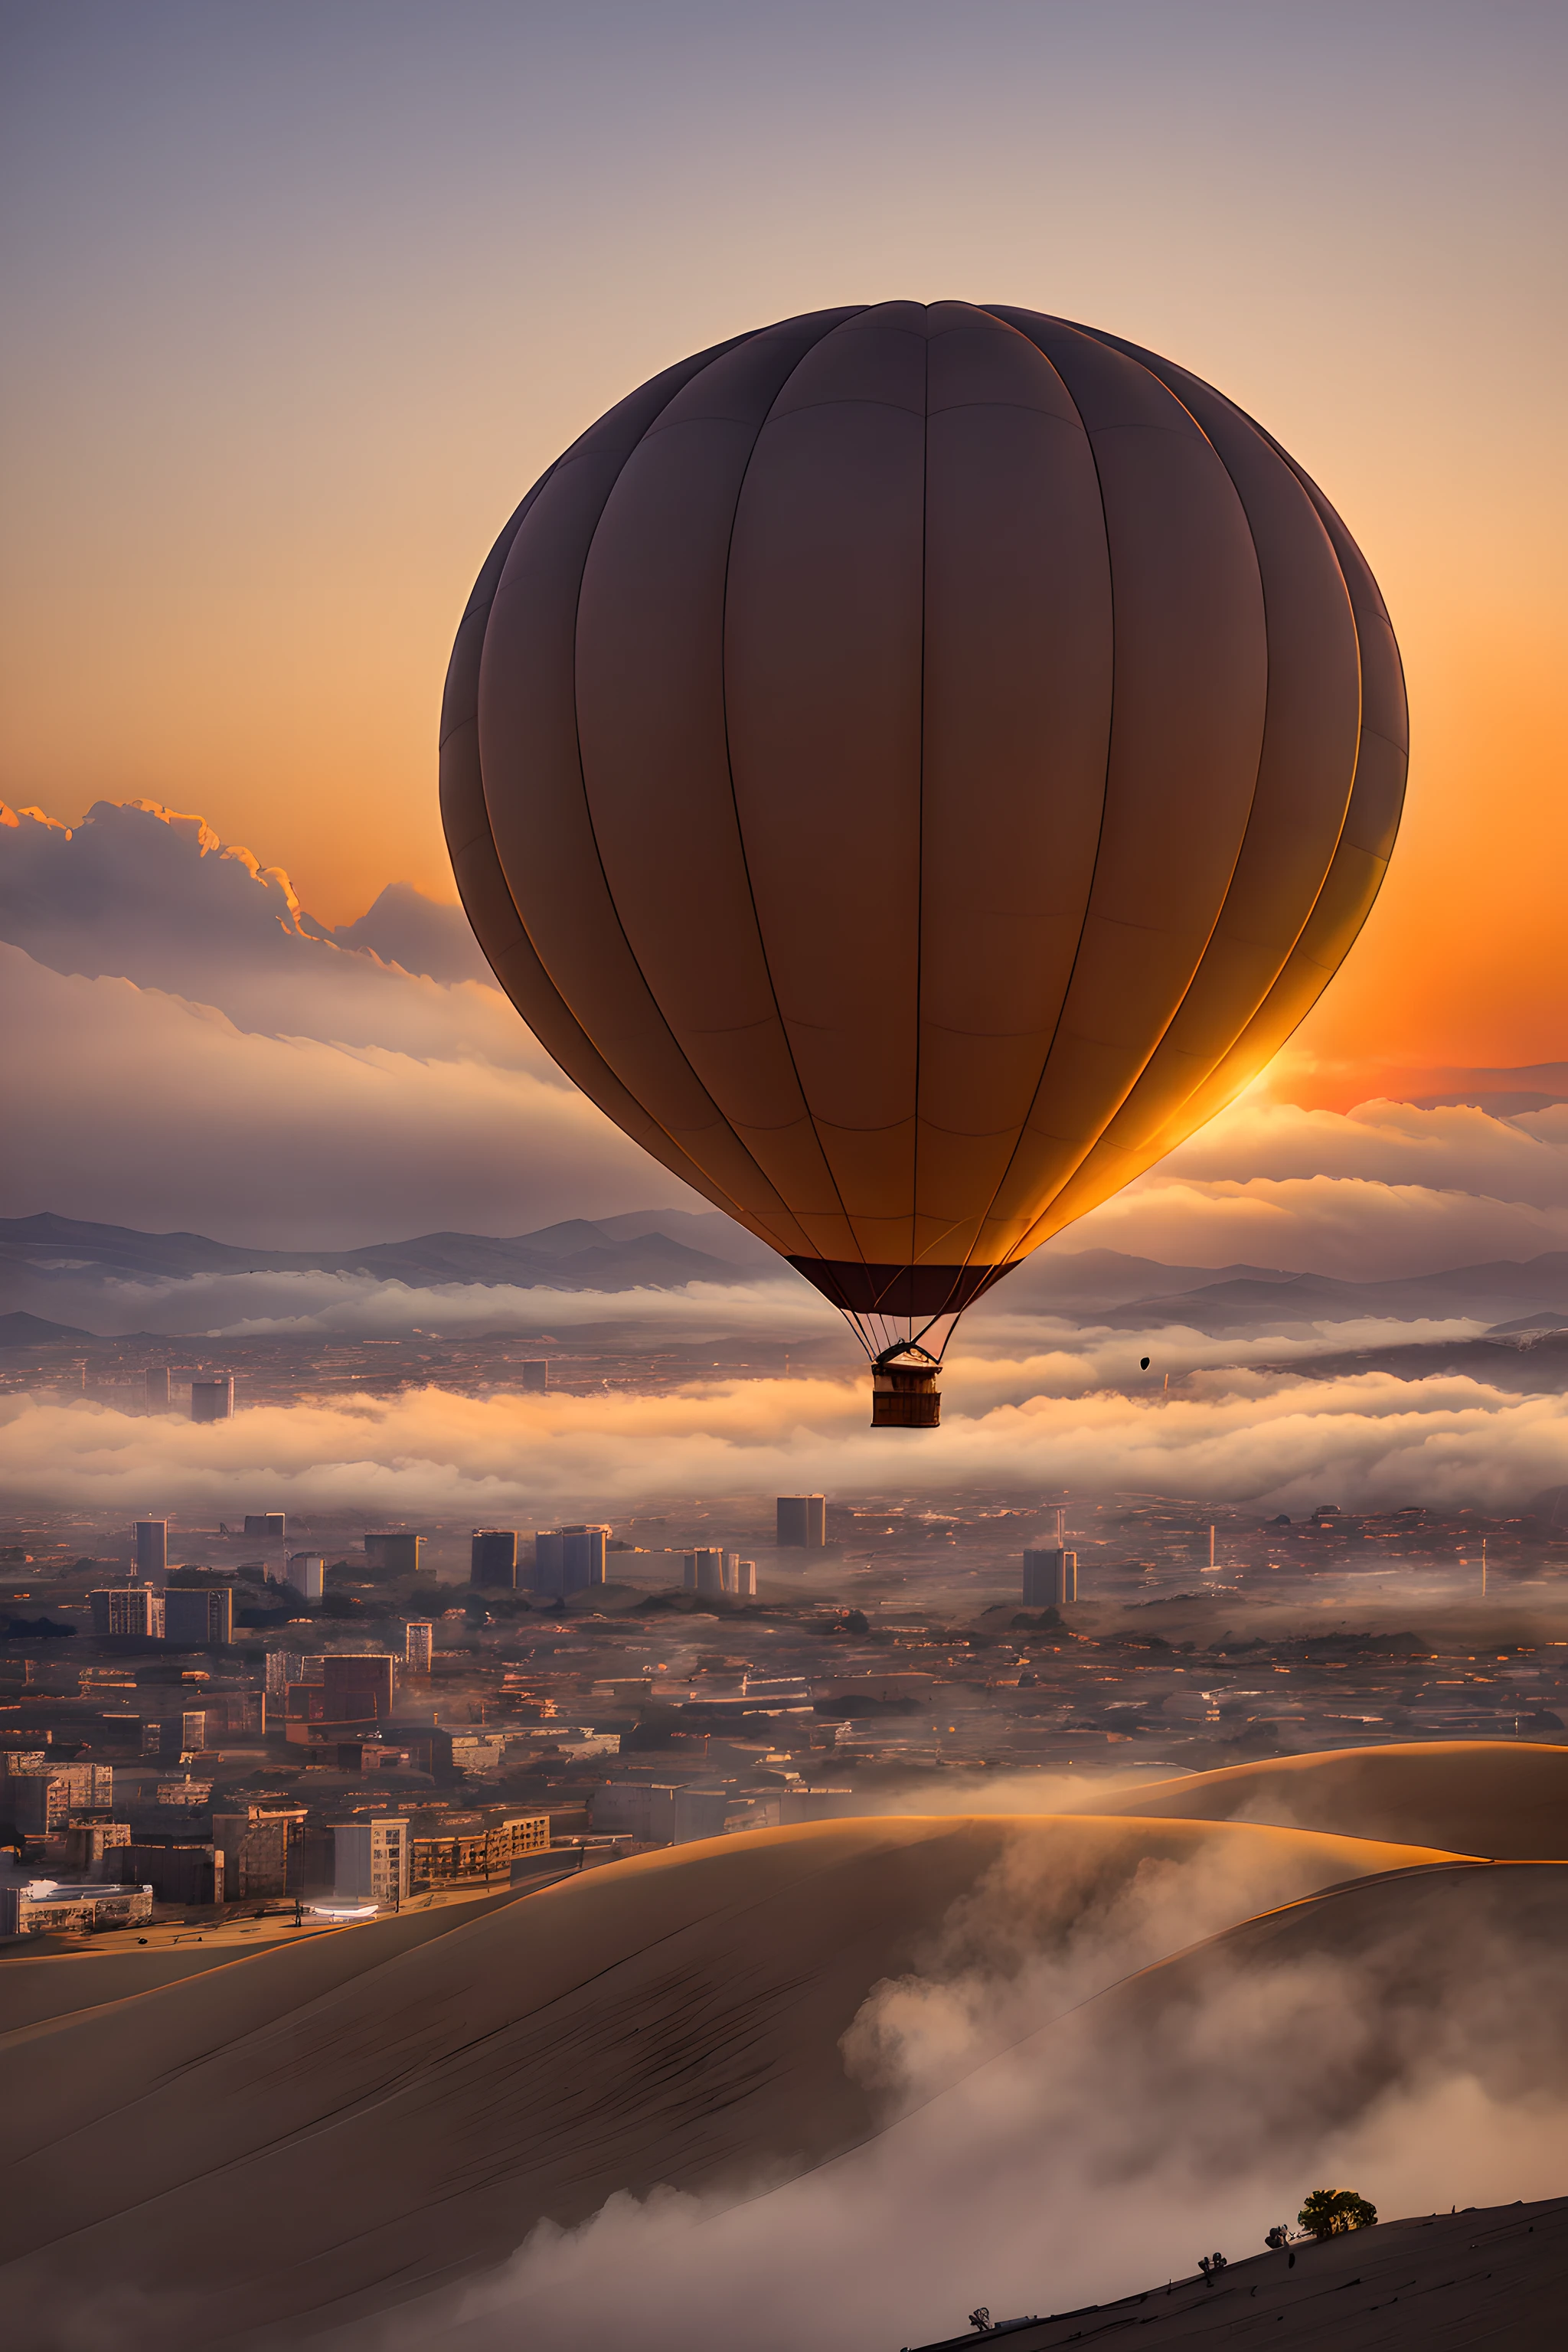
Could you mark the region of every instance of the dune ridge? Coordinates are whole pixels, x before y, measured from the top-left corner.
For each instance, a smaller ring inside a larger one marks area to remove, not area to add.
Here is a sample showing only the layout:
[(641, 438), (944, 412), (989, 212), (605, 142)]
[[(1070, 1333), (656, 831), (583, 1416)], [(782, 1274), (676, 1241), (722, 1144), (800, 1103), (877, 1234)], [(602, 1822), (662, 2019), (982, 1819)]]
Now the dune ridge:
[(1137, 1785), (1117, 1794), (1116, 1811), (1142, 1818), (1238, 1820), (1434, 1846), (1496, 1860), (1568, 1859), (1568, 1746), (1502, 1741), (1405, 1743), (1321, 1752), (1240, 1764), (1167, 1781)]
[[(564, 1883), (382, 1958), (365, 1931), (261, 1955), (131, 1999), (16, 2029), (3, 2044), (7, 2098), (0, 2122), (0, 2288), (41, 2352), (58, 2342), (62, 2310), (82, 2324), (79, 2281), (111, 2281), (118, 2343), (171, 2346), (340, 2322), (504, 2259), (539, 2216), (577, 2221), (617, 2190), (671, 2185), (730, 2196), (757, 2191), (869, 2138), (885, 2118), (875, 2095), (847, 2074), (838, 2044), (873, 1985), (919, 1963), (922, 1939), (997, 1872), (1031, 1888), (1033, 1932), (1047, 1940), (1162, 1864), (1221, 1873), (1226, 1899), (1244, 1905), (1439, 1858), (1431, 1850), (1229, 1823), (1007, 1816), (854, 1821), (761, 1832), (638, 1858)], [(345, 1948), (363, 1934), (366, 1966), (345, 1977)]]
[[(390, 2336), (346, 2329), (337, 2352), (509, 2352), (523, 2329), (531, 2352), (637, 2339), (651, 2352), (793, 2352), (807, 2339), (833, 2352), (930, 2341), (932, 2316), (987, 2301), (994, 2314), (1079, 2306), (1056, 2341), (1089, 2341), (1164, 2315), (1083, 2309), (1218, 2242), (1237, 2259), (1319, 2182), (1354, 2183), (1391, 2211), (1421, 2212), (1445, 2200), (1490, 2201), (1514, 2186), (1539, 2199), (1560, 2176), (1568, 2088), (1568, 2021), (1561, 1998), (1561, 1955), (1568, 1927), (1568, 1864), (1439, 1858), (1371, 1872), (1253, 1915), (1093, 1992), (903, 2111), (868, 2139), (742, 2205), (614, 2201), (574, 2235), (535, 2239), (512, 2263), (460, 2297), (436, 2295), (405, 2308)], [(1337, 2309), (1288, 2297), (1271, 2305), (1268, 2339), (1339, 2347)], [(1513, 2344), (1511, 2334), (1474, 2328), (1472, 2312), (1452, 2344)], [(1232, 2305), (1207, 2341), (1248, 2340)], [(1434, 2294), (1455, 2282), (1426, 2273)]]

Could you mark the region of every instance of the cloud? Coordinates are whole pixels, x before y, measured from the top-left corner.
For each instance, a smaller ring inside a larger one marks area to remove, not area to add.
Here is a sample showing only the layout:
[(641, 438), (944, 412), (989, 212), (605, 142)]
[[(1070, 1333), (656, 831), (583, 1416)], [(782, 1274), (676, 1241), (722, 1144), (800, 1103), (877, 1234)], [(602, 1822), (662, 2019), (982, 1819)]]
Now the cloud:
[(406, 890), (387, 892), (340, 944), (301, 910), (284, 872), (222, 844), (203, 822), (146, 803), (98, 804), (70, 830), (30, 813), (0, 810), (0, 980), (6, 1004), (4, 1085), (15, 1116), (5, 1180), (7, 1212), (60, 1213), (257, 1243), (346, 1244), (442, 1227), (508, 1233), (572, 1215), (595, 1216), (647, 1203), (704, 1206), (631, 1144), (559, 1073), (496, 987), (413, 974), (371, 950), (412, 940), (411, 956), (450, 971), (463, 963), (464, 919)]
[(870, 1430), (865, 1380), (713, 1381), (655, 1395), (460, 1396), (437, 1387), (386, 1397), (248, 1409), (213, 1427), (126, 1413), (97, 1403), (13, 1396), (0, 1402), (0, 1478), (19, 1509), (68, 1507), (110, 1515), (159, 1506), (202, 1522), (260, 1506), (245, 1498), (265, 1490), (270, 1507), (525, 1525), (624, 1513), (657, 1496), (753, 1497), (810, 1487), (840, 1495), (948, 1495), (963, 1487), (1150, 1491), (1300, 1513), (1327, 1497), (1351, 1507), (1420, 1503), (1508, 1508), (1561, 1481), (1568, 1400), (1503, 1392), (1460, 1375), (1406, 1383), (1379, 1373), (1325, 1382), (1235, 1370), (1199, 1372), (1166, 1404), (1099, 1389), (1069, 1395), (1043, 1391), (1034, 1365), (960, 1359), (947, 1384), (942, 1429), (921, 1437)]
[[(1131, 1853), (1097, 1840), (1091, 1815), (1081, 1837), (1042, 1847), (1026, 1841), (1007, 1843), (983, 1879), (929, 1927), (908, 1969), (873, 1988), (842, 2042), (847, 2072), (882, 2097), (886, 2116), (911, 2113), (984, 2063), (1111, 1985), (1249, 1916), (1300, 1899), (1354, 1869), (1354, 1842), (1331, 1864), (1316, 1843), (1264, 1829), (1251, 1839), (1205, 1839), (1180, 1854)], [(1049, 1812), (1063, 1801), (1059, 1787), (1047, 1792), (1037, 1780), (1031, 1813)], [(1100, 1811), (1114, 1812), (1114, 1784), (1101, 1783)], [(971, 1789), (969, 1806), (991, 1811), (990, 1799)]]
[[(202, 821), (146, 803), (99, 803), (72, 829), (27, 812), (0, 813), (0, 977), (8, 996), (6, 1099), (21, 1110), (6, 1173), (5, 1205), (267, 1243), (350, 1244), (439, 1228), (505, 1233), (568, 1215), (698, 1202), (574, 1092), (493, 985), (455, 976), (479, 969), (460, 913), (393, 884), (358, 922), (330, 933), (301, 908), (284, 872), (220, 841)], [(1503, 1118), (1461, 1106), (1425, 1110), (1380, 1100), (1341, 1113), (1282, 1101), (1266, 1079), (1162, 1165), (1061, 1236), (1052, 1254), (1108, 1248), (1183, 1265), (1251, 1264), (1365, 1280), (1568, 1248), (1568, 1106)]]
[[(454, 1281), (420, 1286), (358, 1273), (265, 1272), (137, 1279), (54, 1272), (34, 1303), (51, 1318), (109, 1336), (146, 1331), (243, 1340), (275, 1336), (383, 1337), (418, 1326), (443, 1337), (609, 1327), (637, 1334), (649, 1348), (668, 1339), (837, 1339), (847, 1360), (858, 1350), (837, 1312), (791, 1269), (775, 1278), (599, 1290)], [(1140, 1328), (1135, 1343), (1127, 1331), (1026, 1312), (1007, 1316), (994, 1307), (964, 1327), (947, 1363), (984, 1381), (991, 1368), (1005, 1386), (1025, 1379), (1039, 1390), (1062, 1395), (1127, 1381), (1136, 1356), (1152, 1351), (1152, 1376), (1142, 1386), (1158, 1389), (1164, 1376), (1220, 1365), (1268, 1365), (1333, 1350), (1466, 1340), (1490, 1328), (1473, 1318), (1353, 1317), (1292, 1324), (1289, 1330), (1217, 1337), (1177, 1324)]]
[(49, 1318), (107, 1336), (149, 1330), (241, 1339), (277, 1336), (381, 1336), (420, 1327), (447, 1339), (468, 1334), (635, 1327), (651, 1346), (658, 1339), (839, 1338), (847, 1353), (852, 1344), (837, 1312), (794, 1272), (782, 1271), (779, 1279), (614, 1290), (563, 1290), (498, 1284), (448, 1283), (418, 1287), (359, 1274), (266, 1272), (139, 1280), (49, 1275), (47, 1295), (38, 1302)]
[(1281, 1182), (1310, 1178), (1368, 1181), (1434, 1193), (1468, 1192), (1541, 1208), (1561, 1207), (1568, 1194), (1568, 1105), (1500, 1119), (1473, 1107), (1455, 1106), (1422, 1110), (1405, 1103), (1373, 1101), (1342, 1115), (1247, 1097), (1171, 1156), (1164, 1167), (1176, 1177), (1197, 1181), (1257, 1181)]
[(282, 868), (262, 867), (247, 850), (225, 846), (201, 819), (140, 803), (98, 803), (75, 829), (0, 805), (0, 937), (56, 973), (122, 979), (222, 1011), (236, 1028), (258, 1034), (386, 1048), (425, 1057), (483, 1059), (501, 1068), (520, 1067), (563, 1083), (494, 984), (445, 985), (384, 960), (371, 948), (464, 920), (458, 908), (439, 908), (416, 893), (386, 894), (340, 941), (302, 911)]
[(1188, 1265), (1245, 1264), (1354, 1280), (1394, 1278), (1498, 1259), (1523, 1260), (1568, 1247), (1568, 1204), (1551, 1210), (1458, 1193), (1438, 1194), (1370, 1180), (1229, 1181), (1196, 1186), (1165, 1176), (1104, 1205), (1072, 1231), (1079, 1243)]
[(1521, 1259), (1568, 1247), (1568, 1108), (1559, 1107), (1505, 1119), (1463, 1107), (1420, 1110), (1407, 1105), (1375, 1103), (1347, 1113), (1305, 1111), (1258, 1091), (1244, 1097), (1150, 1173), (1069, 1231), (1066, 1246), (1101, 1246), (1180, 1264), (1244, 1263), (1353, 1279), (1391, 1278), (1497, 1258)]
[[(552, 1069), (501, 1066), (456, 1052), (426, 1057), (411, 1048), (250, 1033), (220, 1011), (118, 978), (64, 976), (0, 944), (0, 990), (7, 1005), (1, 1080), (12, 1115), (3, 1186), (8, 1214), (40, 1211), (261, 1244), (339, 1246), (438, 1229), (513, 1234), (570, 1215), (602, 1216), (636, 1202), (700, 1206)], [(478, 997), (490, 992), (418, 984), (437, 994)]]
[(474, 981), (493, 987), (492, 975), (459, 905), (438, 903), (405, 882), (385, 886), (366, 913), (349, 924), (337, 926), (330, 935), (340, 948), (369, 950), (384, 961), (400, 965), (405, 971), (443, 982)]

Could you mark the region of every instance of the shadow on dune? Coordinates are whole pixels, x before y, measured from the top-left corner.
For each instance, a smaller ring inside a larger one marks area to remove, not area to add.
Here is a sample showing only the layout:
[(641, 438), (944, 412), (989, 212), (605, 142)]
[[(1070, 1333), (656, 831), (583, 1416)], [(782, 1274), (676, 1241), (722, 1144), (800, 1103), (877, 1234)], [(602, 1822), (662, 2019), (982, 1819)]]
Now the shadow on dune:
[[(1056, 1955), (1047, 2000), (1060, 2007), (1132, 1966), (1263, 1905), (1417, 1856), (1402, 1847), (1228, 1824), (1005, 1818), (852, 1821), (731, 1838), (614, 1865), (383, 1957), (367, 1930), (363, 1969), (345, 1975), (352, 1937), (260, 1956), (121, 2002), (20, 2029), (4, 2041), (10, 2173), (0, 2211), (0, 2288), (36, 2347), (66, 2342), (58, 2314), (78, 2311), (81, 2280), (112, 2281), (113, 2342), (179, 2346), (247, 2327), (345, 2318), (505, 2259), (538, 2220), (580, 2222), (616, 2193), (672, 2186), (723, 2200), (817, 2165), (874, 2134), (900, 2099), (873, 2063), (850, 2073), (839, 2047), (875, 1987), (946, 1979), (979, 1962), (987, 1983), (1016, 1989), (1039, 1954)], [(976, 2063), (996, 2043), (942, 2019), (961, 2063)], [(1001, 2039), (1017, 2023), (998, 1991)]]

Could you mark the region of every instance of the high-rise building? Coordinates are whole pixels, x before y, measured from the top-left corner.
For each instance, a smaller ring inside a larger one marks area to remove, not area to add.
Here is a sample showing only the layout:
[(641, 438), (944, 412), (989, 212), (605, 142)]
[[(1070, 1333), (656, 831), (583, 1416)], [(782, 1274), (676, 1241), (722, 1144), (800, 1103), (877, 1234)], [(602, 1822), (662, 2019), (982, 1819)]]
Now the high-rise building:
[(367, 1557), (377, 1562), (386, 1574), (398, 1575), (421, 1572), (424, 1567), (423, 1553), (425, 1538), (402, 1530), (367, 1533), (363, 1541)]
[(165, 1594), (149, 1585), (141, 1584), (96, 1590), (89, 1594), (93, 1634), (99, 1638), (136, 1636), (141, 1638), (163, 1639)]
[(826, 1543), (826, 1499), (819, 1494), (778, 1497), (776, 1504), (776, 1544), (780, 1549), (822, 1549)]
[(548, 1812), (509, 1817), (486, 1828), (471, 1829), (454, 1834), (420, 1836), (410, 1838), (409, 1884), (416, 1890), (510, 1873), (513, 1864), (528, 1854), (548, 1853), (551, 1843), (551, 1818)]
[(223, 1857), (225, 1898), (231, 1901), (298, 1892), (307, 1808), (251, 1805), (230, 1812), (214, 1812), (212, 1819), (213, 1843)]
[(136, 1574), (140, 1580), (148, 1583), (162, 1583), (167, 1572), (167, 1519), (145, 1519), (135, 1522)]
[(756, 1565), (753, 1560), (736, 1558), (734, 1561), (734, 1575), (730, 1589), (739, 1597), (755, 1597), (757, 1591), (757, 1577)]
[(149, 1367), (144, 1371), (143, 1378), (145, 1401), (149, 1409), (154, 1411), (167, 1411), (171, 1403), (171, 1391), (170, 1373), (166, 1367)]
[(280, 1649), (266, 1653), (265, 1679), (265, 1695), (280, 1701), (289, 1686), (321, 1683), (324, 1661), (321, 1655), (295, 1653)]
[(267, 1727), (265, 1693), (229, 1694), (197, 1709), (184, 1709), (164, 1720), (141, 1720), (141, 1753), (169, 1759), (205, 1749), (219, 1748), (229, 1734), (264, 1734)]
[(522, 1361), (520, 1367), (521, 1391), (526, 1393), (537, 1393), (548, 1391), (549, 1360)]
[(227, 1730), (232, 1733), (265, 1735), (268, 1728), (268, 1710), (265, 1691), (251, 1691), (229, 1694), (227, 1700)]
[(34, 1835), (51, 1835), (63, 1831), (73, 1814), (105, 1812), (112, 1806), (112, 1767), (75, 1761), (35, 1773), (8, 1775), (5, 1794), (7, 1811), (20, 1832)]
[(289, 1555), (286, 1581), (307, 1601), (320, 1601), (323, 1596), (324, 1559), (322, 1555), (306, 1552), (300, 1552)]
[(391, 1654), (327, 1653), (322, 1661), (323, 1718), (331, 1722), (389, 1720), (393, 1715), (395, 1661)]
[(91, 1822), (69, 1828), (64, 1832), (65, 1867), (75, 1876), (120, 1883), (126, 1875), (112, 1859), (115, 1848), (123, 1851), (131, 1843), (131, 1825), (124, 1822)]
[(69, 1790), (62, 1774), (44, 1772), (9, 1775), (6, 1786), (6, 1801), (10, 1816), (17, 1830), (25, 1834), (37, 1836), (57, 1834), (64, 1831), (70, 1808)]
[(410, 1850), (409, 1824), (402, 1816), (364, 1816), (334, 1828), (334, 1895), (336, 1898), (396, 1905), (407, 1895)]
[(722, 1594), (726, 1589), (725, 1577), (725, 1553), (720, 1549), (700, 1549), (683, 1556), (683, 1580), (685, 1589), (707, 1595)]
[(191, 1382), (191, 1420), (203, 1424), (232, 1419), (234, 1407), (234, 1377), (230, 1374), (196, 1379)]
[(280, 1511), (258, 1514), (246, 1514), (244, 1521), (244, 1533), (247, 1538), (282, 1544), (286, 1539), (286, 1514)]
[(225, 1586), (189, 1590), (177, 1587), (166, 1588), (163, 1596), (164, 1637), (170, 1643), (194, 1647), (223, 1646), (233, 1641), (233, 1589)]
[(432, 1671), (434, 1626), (432, 1622), (409, 1620), (405, 1627), (405, 1673), (414, 1675), (428, 1676)]
[(517, 1581), (517, 1535), (515, 1530), (476, 1530), (472, 1532), (470, 1578), (473, 1586), (483, 1589), (514, 1589)]
[(109, 1849), (101, 1876), (150, 1886), (153, 1897), (159, 1902), (199, 1906), (223, 1903), (226, 1893), (223, 1852), (214, 1844), (176, 1839), (166, 1843), (130, 1843)]
[(559, 1598), (605, 1581), (607, 1545), (610, 1530), (607, 1525), (577, 1524), (552, 1530), (539, 1530), (535, 1537), (531, 1588), (541, 1595)]
[(531, 1589), (539, 1596), (560, 1598), (563, 1593), (563, 1539), (559, 1530), (538, 1530), (534, 1538), (534, 1557), (531, 1578)]
[(1078, 1559), (1076, 1551), (1058, 1546), (1026, 1549), (1023, 1556), (1022, 1598), (1026, 1606), (1043, 1608), (1078, 1601)]
[(611, 1529), (607, 1525), (581, 1524), (562, 1527), (563, 1588), (568, 1592), (606, 1582), (606, 1550)]

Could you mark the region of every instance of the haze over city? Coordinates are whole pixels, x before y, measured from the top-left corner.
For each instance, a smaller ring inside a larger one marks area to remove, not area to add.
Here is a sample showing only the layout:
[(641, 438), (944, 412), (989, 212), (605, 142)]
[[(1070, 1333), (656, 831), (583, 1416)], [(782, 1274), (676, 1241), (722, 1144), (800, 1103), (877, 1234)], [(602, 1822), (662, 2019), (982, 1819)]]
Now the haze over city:
[(1185, 2342), (1555, 2345), (1568, 2224), (1560, 1947), (1568, 1899), (1568, 1037), (1563, 1009), (1562, 16), (1539, 7), (887, 6), (101, 7), (5, 11), (7, 551), (0, 569), (0, 951), (7, 1142), (0, 1181), (0, 2278), (27, 2347), (502, 2346), (1040, 2347), (1155, 2319)]

